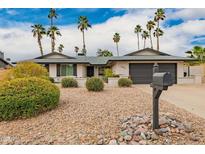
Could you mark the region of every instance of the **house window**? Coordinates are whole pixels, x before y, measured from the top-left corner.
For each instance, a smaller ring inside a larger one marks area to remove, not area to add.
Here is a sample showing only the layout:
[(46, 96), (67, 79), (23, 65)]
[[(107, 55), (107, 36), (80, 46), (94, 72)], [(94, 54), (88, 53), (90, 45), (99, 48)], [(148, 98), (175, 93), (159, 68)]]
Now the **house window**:
[(73, 64), (61, 64), (60, 67), (60, 75), (63, 76), (74, 76), (74, 68)]

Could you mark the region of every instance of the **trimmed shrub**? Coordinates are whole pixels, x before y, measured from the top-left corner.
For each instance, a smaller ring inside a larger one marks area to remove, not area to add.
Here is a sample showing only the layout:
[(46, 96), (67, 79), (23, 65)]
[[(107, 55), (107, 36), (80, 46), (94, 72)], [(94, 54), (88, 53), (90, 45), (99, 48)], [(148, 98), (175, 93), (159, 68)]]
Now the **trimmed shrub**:
[(108, 68), (104, 69), (104, 76), (107, 77), (113, 77), (113, 73), (112, 69)]
[(31, 78), (23, 78), (15, 79), (10, 81), (6, 81), (0, 84), (0, 120), (10, 120), (20, 118), (26, 118), (38, 115), (40, 113), (55, 108), (58, 104), (59, 103), (60, 91), (58, 87), (49, 81), (42, 79), (34, 77), (29, 77)]
[(68, 78), (63, 78), (61, 82), (61, 84), (63, 88), (74, 87), (78, 87), (78, 83), (77, 80), (71, 77), (66, 77)]
[(18, 78), (33, 77), (43, 78), (44, 79), (49, 80), (48, 73), (47, 69), (44, 67), (40, 65), (33, 62), (26, 61), (28, 62), (22, 62), (17, 64), (16, 67), (14, 67), (10, 69), (9, 70), (6, 76), (5, 80), (9, 80)]
[(121, 87), (131, 87), (132, 83), (132, 80), (131, 80), (127, 78), (120, 78), (118, 81), (118, 86)]
[(111, 77), (119, 77), (119, 75), (114, 73), (113, 73), (112, 69), (108, 68), (104, 70), (104, 76), (108, 78)]
[(88, 90), (89, 91), (102, 91), (104, 88), (104, 84), (102, 80), (100, 78), (92, 77), (93, 78), (88, 78), (86, 82), (86, 87)]
[(49, 77), (49, 79), (51, 82), (52, 83), (56, 82), (55, 81), (53, 77)]

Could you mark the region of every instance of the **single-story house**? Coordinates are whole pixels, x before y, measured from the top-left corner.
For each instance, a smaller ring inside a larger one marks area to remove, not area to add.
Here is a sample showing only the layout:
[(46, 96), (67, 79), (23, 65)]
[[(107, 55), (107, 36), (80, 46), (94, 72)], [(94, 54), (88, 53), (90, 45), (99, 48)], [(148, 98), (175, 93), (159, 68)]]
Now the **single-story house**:
[(60, 81), (63, 77), (70, 76), (74, 76), (79, 79), (81, 78), (85, 78), (93, 76), (99, 77), (103, 76), (104, 68), (111, 68), (113, 72), (121, 77), (130, 77), (134, 84), (148, 84), (152, 82), (152, 69), (154, 64), (157, 63), (159, 66), (159, 70), (162, 71), (170, 72), (172, 76), (172, 79), (175, 84), (184, 82), (184, 62), (191, 61), (195, 59), (185, 57), (173, 56), (172, 55), (155, 50), (148, 48), (146, 48), (141, 50), (129, 53), (123, 56), (104, 57), (86, 56), (78, 56), (72, 57), (61, 53), (55, 52), (51, 53), (29, 60), (43, 65), (47, 68), (49, 72), (49, 76), (54, 78), (56, 81)]
[(0, 69), (4, 69), (12, 66), (9, 62), (4, 59), (4, 53), (0, 51)]

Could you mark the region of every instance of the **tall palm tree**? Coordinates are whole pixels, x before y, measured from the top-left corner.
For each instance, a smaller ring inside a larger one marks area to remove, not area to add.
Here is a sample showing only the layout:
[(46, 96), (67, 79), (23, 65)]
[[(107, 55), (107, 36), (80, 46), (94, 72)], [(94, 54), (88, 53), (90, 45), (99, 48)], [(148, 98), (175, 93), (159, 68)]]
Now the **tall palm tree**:
[(115, 44), (116, 42), (117, 55), (118, 57), (119, 55), (119, 53), (118, 44), (120, 40), (120, 34), (119, 33), (115, 33), (113, 37), (113, 40)]
[[(157, 9), (157, 12), (156, 10), (154, 20), (157, 24), (157, 29), (155, 30), (159, 30), (159, 24), (160, 20), (164, 20), (165, 18), (165, 14), (164, 9)], [(159, 38), (157, 35), (157, 50), (159, 50)]]
[(142, 35), (141, 33), (142, 38), (144, 41), (144, 49), (146, 46), (146, 41), (148, 37), (149, 39), (149, 35), (148, 31), (143, 30)]
[(151, 21), (148, 21), (146, 26), (148, 31), (149, 31), (149, 35), (151, 47), (153, 50), (152, 36), (152, 28), (153, 30), (155, 26), (155, 22), (150, 20)]
[(60, 44), (58, 48), (58, 50), (61, 54), (63, 51), (64, 45), (62, 44)]
[[(156, 28), (153, 33), (154, 37), (155, 37), (159, 39), (159, 37), (163, 35), (164, 33), (160, 28)], [(159, 50), (159, 49), (158, 48), (158, 50)]]
[(55, 44), (56, 36), (61, 36), (61, 34), (59, 30), (56, 26), (52, 26), (48, 29), (47, 34), (51, 39), (51, 42), (52, 52), (56, 51), (55, 50)]
[(51, 8), (49, 12), (48, 17), (50, 20), (50, 26), (53, 26), (53, 20), (54, 18), (57, 19), (57, 15), (58, 16), (55, 9)]
[(36, 24), (31, 26), (33, 29), (32, 28), (33, 37), (36, 37), (37, 39), (38, 44), (40, 49), (41, 55), (43, 55), (43, 50), (41, 40), (44, 34), (45, 36), (46, 32), (46, 31), (44, 27), (40, 24)]
[(137, 35), (138, 43), (138, 51), (140, 48), (139, 35), (141, 33), (142, 29), (140, 25), (136, 25), (135, 30), (134, 28), (134, 33), (138, 34)]
[(86, 54), (86, 50), (85, 39), (85, 30), (88, 30), (88, 28), (91, 28), (91, 24), (89, 24), (89, 22), (86, 16), (80, 16), (78, 20), (78, 30), (79, 28), (82, 33), (83, 37), (83, 53)]

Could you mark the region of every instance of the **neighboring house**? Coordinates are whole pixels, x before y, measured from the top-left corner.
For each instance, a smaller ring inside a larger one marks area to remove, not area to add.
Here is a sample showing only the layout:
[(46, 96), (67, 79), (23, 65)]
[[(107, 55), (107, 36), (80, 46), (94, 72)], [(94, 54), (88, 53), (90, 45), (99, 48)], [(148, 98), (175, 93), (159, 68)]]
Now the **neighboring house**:
[(184, 73), (184, 62), (194, 60), (191, 58), (189, 58), (174, 56), (161, 52), (148, 48), (141, 50), (127, 54), (123, 56), (103, 57), (97, 57), (81, 56), (71, 57), (57, 52), (46, 54), (48, 55), (41, 56), (31, 60), (26, 61), (32, 61), (37, 63), (42, 64), (48, 69), (50, 77), (55, 78), (55, 81), (60, 81), (61, 78), (67, 76), (74, 76), (78, 78), (84, 78), (94, 76), (98, 77), (103, 76), (104, 68), (111, 68), (115, 74), (117, 74), (121, 77), (130, 77), (134, 84), (148, 84), (152, 82), (152, 70), (154, 62), (159, 64), (159, 70), (162, 71), (171, 72), (173, 83), (183, 83)]
[(0, 51), (0, 69), (5, 69), (9, 67), (10, 66), (12, 66), (9, 62), (4, 59), (4, 53)]
[(192, 82), (197, 83), (205, 83), (205, 64), (200, 64), (191, 66), (186, 66), (185, 65), (184, 70), (186, 77), (186, 82), (189, 83), (187, 82), (194, 83)]

